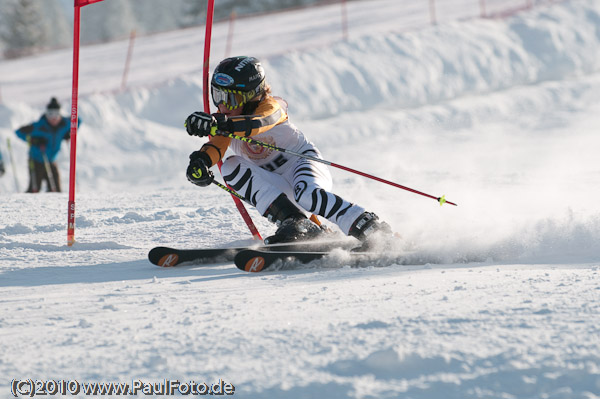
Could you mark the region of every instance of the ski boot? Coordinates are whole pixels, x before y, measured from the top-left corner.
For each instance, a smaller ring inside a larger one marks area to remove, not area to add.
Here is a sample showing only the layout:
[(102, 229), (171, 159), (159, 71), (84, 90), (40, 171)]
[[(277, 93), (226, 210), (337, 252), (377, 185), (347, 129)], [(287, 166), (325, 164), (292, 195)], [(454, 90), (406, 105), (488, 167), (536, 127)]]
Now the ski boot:
[(279, 226), (274, 235), (265, 238), (264, 243), (267, 244), (283, 243), (295, 241), (304, 241), (312, 239), (324, 234), (324, 230), (311, 221), (289, 200), (285, 194), (281, 194), (269, 207), (264, 215), (272, 222), (276, 223)]
[(356, 238), (362, 242), (362, 245), (353, 250), (359, 252), (366, 252), (378, 250), (384, 250), (391, 249), (393, 236), (391, 227), (386, 222), (380, 222), (378, 216), (370, 212), (364, 212), (355, 220), (350, 229), (348, 235)]

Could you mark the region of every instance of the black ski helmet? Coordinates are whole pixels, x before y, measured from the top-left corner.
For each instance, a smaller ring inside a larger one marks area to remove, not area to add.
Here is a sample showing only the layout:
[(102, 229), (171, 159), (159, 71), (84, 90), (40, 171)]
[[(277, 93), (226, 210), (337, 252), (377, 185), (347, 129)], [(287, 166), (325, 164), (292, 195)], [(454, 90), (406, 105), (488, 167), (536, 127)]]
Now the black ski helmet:
[(236, 109), (242, 106), (264, 90), (266, 82), (264, 70), (259, 60), (253, 57), (241, 56), (227, 58), (220, 62), (215, 69), (211, 82), (211, 91), (214, 105), (224, 104), (230, 110)]
[(50, 101), (47, 105), (47, 109), (49, 110), (52, 109), (56, 109), (56, 110), (60, 109), (61, 105), (60, 104), (55, 97), (52, 97)]

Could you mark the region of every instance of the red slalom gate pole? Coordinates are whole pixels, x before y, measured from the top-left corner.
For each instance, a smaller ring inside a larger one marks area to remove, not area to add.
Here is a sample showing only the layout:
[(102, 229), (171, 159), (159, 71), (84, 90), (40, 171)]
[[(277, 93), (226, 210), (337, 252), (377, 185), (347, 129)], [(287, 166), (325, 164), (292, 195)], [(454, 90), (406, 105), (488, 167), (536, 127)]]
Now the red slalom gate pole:
[(77, 135), (78, 113), (78, 84), (79, 62), (80, 11), (80, 7), (77, 1), (75, 2), (74, 17), (73, 64), (71, 114), (70, 139), (71, 143), (70, 150), (70, 172), (68, 210), (68, 218), (67, 241), (68, 246), (72, 246), (75, 241), (74, 235), (75, 233), (75, 187), (76, 165), (76, 145)]
[(70, 154), (70, 170), (68, 210), (67, 245), (72, 246), (75, 241), (75, 190), (76, 168), (76, 147), (78, 119), (78, 90), (79, 68), (80, 27), (80, 11), (81, 7), (94, 3), (99, 2), (104, 0), (74, 0), (74, 24), (73, 47), (73, 62), (72, 91), (70, 127), (70, 139), (71, 143)]
[(366, 173), (316, 157), (279, 147), (250, 138), (238, 136), (229, 132), (217, 131), (215, 134), (242, 141), (247, 143), (261, 146), (272, 150), (289, 154), (324, 164), (329, 166), (334, 167), (372, 179), (398, 188), (436, 200), (438, 202), (442, 205), (446, 203), (452, 205), (457, 206), (457, 204), (446, 200), (445, 196), (437, 197), (413, 189)]
[[(210, 49), (212, 28), (214, 11), (214, 0), (209, 0), (207, 4), (207, 15), (205, 37), (203, 72), (203, 92), (204, 112), (210, 113), (209, 90), (209, 71)], [(258, 230), (254, 224), (246, 208), (239, 198), (231, 194), (234, 202), (243, 219), (247, 225), (254, 239), (263, 240)], [(222, 161), (217, 163), (220, 172), (221, 171)]]

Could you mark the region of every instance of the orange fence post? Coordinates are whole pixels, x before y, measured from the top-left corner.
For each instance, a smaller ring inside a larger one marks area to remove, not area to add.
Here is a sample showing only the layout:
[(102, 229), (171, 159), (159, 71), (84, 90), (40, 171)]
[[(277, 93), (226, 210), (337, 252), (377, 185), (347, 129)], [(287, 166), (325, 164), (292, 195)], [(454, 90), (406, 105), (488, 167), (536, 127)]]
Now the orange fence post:
[(228, 32), (226, 45), (225, 56), (224, 58), (228, 58), (230, 55), (232, 46), (234, 29), (234, 25), (236, 17), (236, 13), (234, 8), (232, 11), (230, 15)]
[(126, 87), (127, 79), (128, 74), (133, 51), (134, 43), (136, 35), (136, 31), (132, 29), (130, 36), (128, 50), (125, 63), (122, 79), (121, 87), (121, 91), (124, 91)]
[(429, 2), (430, 8), (430, 12), (431, 24), (434, 25), (437, 23), (436, 18), (435, 4), (435, 0), (430, 0)]
[(342, 0), (341, 4), (342, 34), (343, 40), (347, 41), (349, 36), (348, 33), (348, 27), (347, 6), (347, 0)]

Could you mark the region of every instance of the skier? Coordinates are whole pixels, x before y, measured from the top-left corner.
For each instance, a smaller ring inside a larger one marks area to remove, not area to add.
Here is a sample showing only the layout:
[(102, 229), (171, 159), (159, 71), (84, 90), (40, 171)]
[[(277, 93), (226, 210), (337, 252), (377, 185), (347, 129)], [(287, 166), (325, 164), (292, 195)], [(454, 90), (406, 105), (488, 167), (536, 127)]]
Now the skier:
[(56, 98), (52, 97), (48, 104), (45, 112), (38, 121), (26, 126), (17, 129), (16, 133), (19, 138), (28, 142), (30, 146), (29, 155), (29, 168), (30, 182), (26, 193), (36, 193), (40, 191), (42, 181), (45, 180), (47, 185), (47, 191), (60, 192), (61, 190), (59, 171), (55, 162), (57, 155), (61, 148), (62, 140), (69, 141), (70, 137), (70, 120), (66, 117), (61, 116), (60, 111), (60, 105)]
[[(332, 178), (326, 165), (218, 135), (191, 154), (187, 174), (188, 181), (199, 186), (209, 186), (215, 178), (209, 168), (219, 162), (229, 147), (235, 154), (224, 161), (221, 170), (225, 182), (251, 202), (262, 215), (279, 226), (274, 235), (264, 240), (268, 244), (315, 238), (324, 231), (308, 219), (304, 211), (321, 216), (335, 224), (347, 235), (353, 236), (364, 243), (363, 248), (372, 247), (379, 235), (391, 235), (391, 229), (387, 223), (379, 221), (377, 216), (358, 205), (349, 202), (331, 192)], [(214, 129), (229, 132), (241, 137), (248, 137), (286, 149), (321, 158), (321, 154), (314, 144), (306, 139), (303, 133), (288, 120), (287, 103), (282, 99), (271, 95), (271, 88), (265, 79), (265, 73), (260, 61), (252, 57), (239, 56), (225, 59), (215, 69), (211, 82), (212, 100), (218, 109), (217, 113), (194, 112), (186, 120), (185, 126), (189, 135), (202, 137), (209, 136)]]

